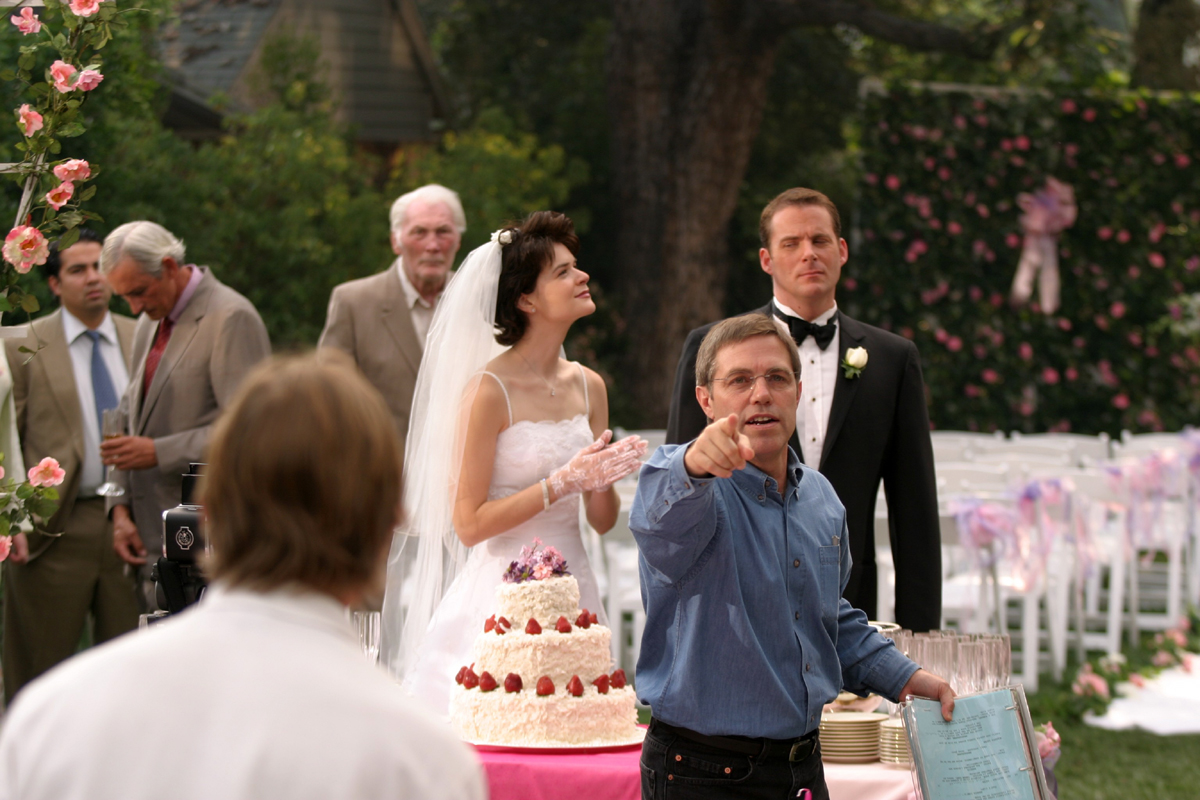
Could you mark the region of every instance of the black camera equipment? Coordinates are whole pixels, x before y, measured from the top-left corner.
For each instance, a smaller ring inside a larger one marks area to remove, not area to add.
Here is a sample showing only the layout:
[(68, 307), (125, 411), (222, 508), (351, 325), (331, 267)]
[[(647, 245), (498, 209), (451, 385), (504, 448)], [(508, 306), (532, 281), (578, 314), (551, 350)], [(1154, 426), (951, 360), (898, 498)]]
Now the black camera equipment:
[(164, 535), (162, 556), (153, 567), (152, 577), (156, 584), (156, 597), (158, 606), (170, 614), (178, 613), (201, 598), (207, 585), (198, 563), (198, 555), (204, 551), (205, 545), (202, 529), (202, 507), (193, 502), (195, 487), (206, 465), (201, 463), (191, 463), (187, 474), (183, 475), (181, 505), (163, 512)]

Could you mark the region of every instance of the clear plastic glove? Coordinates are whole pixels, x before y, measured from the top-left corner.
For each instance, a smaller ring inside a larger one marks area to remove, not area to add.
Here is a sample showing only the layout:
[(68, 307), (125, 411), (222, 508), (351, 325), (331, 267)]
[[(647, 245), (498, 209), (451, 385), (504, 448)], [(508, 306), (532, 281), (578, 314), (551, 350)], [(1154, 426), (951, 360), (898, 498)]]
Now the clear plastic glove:
[(571, 494), (592, 491), (602, 491), (608, 489), (615, 482), (637, 470), (648, 446), (646, 441), (636, 436), (627, 437), (610, 446), (612, 431), (607, 429), (596, 441), (579, 451), (570, 461), (547, 478), (547, 485), (554, 494), (556, 500)]

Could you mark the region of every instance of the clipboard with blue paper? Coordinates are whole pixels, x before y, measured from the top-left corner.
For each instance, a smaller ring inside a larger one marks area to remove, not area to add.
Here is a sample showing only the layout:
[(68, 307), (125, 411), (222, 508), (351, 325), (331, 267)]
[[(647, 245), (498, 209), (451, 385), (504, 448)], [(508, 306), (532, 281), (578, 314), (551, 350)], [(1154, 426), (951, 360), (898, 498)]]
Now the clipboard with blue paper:
[(943, 719), (939, 701), (913, 697), (901, 710), (913, 759), (914, 781), (923, 800), (1052, 800), (1043, 772), (1023, 687), (1015, 686), (956, 698), (953, 719), (949, 724)]

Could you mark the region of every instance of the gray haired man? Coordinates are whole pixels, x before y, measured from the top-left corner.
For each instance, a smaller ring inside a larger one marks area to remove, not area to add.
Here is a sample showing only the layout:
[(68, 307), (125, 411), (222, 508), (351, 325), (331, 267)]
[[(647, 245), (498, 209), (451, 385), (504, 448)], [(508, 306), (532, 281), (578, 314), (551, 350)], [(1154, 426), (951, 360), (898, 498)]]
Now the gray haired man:
[(257, 363), (271, 354), (268, 334), (259, 314), (247, 298), (221, 283), (207, 267), (186, 264), (184, 243), (159, 224), (141, 220), (117, 227), (104, 241), (100, 268), (112, 287), (139, 316), (134, 334), (132, 355), (133, 375), (120, 405), (128, 417), (127, 434), (101, 443), (103, 462), (114, 467), (113, 480), (125, 486), (126, 494), (108, 499), (113, 526), (113, 544), (119, 556), (142, 572), (143, 610), (154, 609), (148, 568), (162, 551), (162, 512), (180, 503), (183, 476), (190, 462), (202, 461), (212, 425), (231, 400), (239, 384)]
[(385, 271), (336, 286), (331, 295), (326, 324), (317, 347), (333, 347), (348, 353), (369, 381), (381, 392), (391, 410), (403, 449), (406, 438), (413, 394), (426, 338), (437, 302), (443, 290), (466, 228), (465, 216), (457, 193), (443, 186), (429, 183), (396, 199), (390, 212), (392, 248), (398, 259)]

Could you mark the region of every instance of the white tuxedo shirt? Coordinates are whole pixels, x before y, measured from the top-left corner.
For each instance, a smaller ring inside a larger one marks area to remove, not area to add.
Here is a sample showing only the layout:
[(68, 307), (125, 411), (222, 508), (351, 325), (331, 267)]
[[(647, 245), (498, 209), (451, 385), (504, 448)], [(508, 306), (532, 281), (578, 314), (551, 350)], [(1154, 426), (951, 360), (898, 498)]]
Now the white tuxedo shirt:
[[(819, 468), (830, 416), (840, 357), (840, 326), (825, 350), (821, 350), (812, 336), (806, 336), (798, 347), (801, 365), (801, 395), (797, 411), (796, 434), (800, 443), (805, 465), (815, 469)], [(825, 325), (837, 316), (837, 304), (810, 322), (817, 325)], [(775, 305), (786, 315), (802, 319), (801, 315), (776, 300)], [(785, 333), (790, 334), (785, 323), (776, 317), (777, 323)]]
[(414, 705), (381, 669), (367, 663), (342, 606), (330, 597), (309, 592), (256, 592), (213, 588), (200, 605), (145, 631), (132, 633), (72, 658), (22, 690), (5, 719), (0, 736), (0, 797), (54, 800), (161, 800), (252, 800), (400, 799), (481, 800), (486, 796), (480, 766), (473, 753), (445, 725)]

